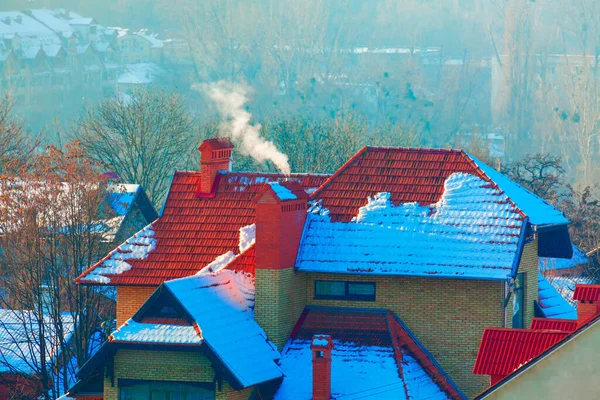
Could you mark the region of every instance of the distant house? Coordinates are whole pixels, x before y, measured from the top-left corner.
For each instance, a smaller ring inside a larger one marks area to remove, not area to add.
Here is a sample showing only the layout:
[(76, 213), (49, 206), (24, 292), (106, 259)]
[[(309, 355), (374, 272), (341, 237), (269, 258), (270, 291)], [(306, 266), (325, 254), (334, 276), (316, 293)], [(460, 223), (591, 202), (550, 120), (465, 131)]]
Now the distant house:
[(517, 330), (489, 328), (484, 333), (473, 372), (491, 376), (491, 387), (474, 398), (477, 399), (529, 399), (533, 398), (554, 399), (596, 399), (600, 390), (600, 383), (597, 378), (597, 355), (600, 350), (600, 285), (577, 285), (573, 298), (579, 303), (577, 320), (549, 319), (534, 319), (530, 329)]
[[(55, 386), (62, 382), (61, 372), (66, 369), (69, 376), (73, 377), (75, 373), (75, 366), (70, 363), (63, 363), (60, 357), (61, 351), (57, 337), (56, 322), (47, 316), (40, 316), (31, 311), (6, 310), (0, 309), (0, 398), (4, 399), (15, 398), (36, 398), (43, 393), (43, 388), (37, 376), (41, 373), (42, 365), (49, 370), (50, 375)], [(75, 324), (73, 317), (68, 313), (62, 313), (61, 317), (65, 340), (68, 344), (74, 332)], [(38, 330), (41, 326), (45, 330), (45, 346), (42, 345), (41, 337)], [(43, 347), (46, 359), (42, 360), (41, 351)]]
[(20, 103), (42, 107), (46, 104), (40, 101), (50, 98), (60, 98), (68, 92), (82, 87), (88, 98), (112, 92), (118, 65), (118, 50), (114, 32), (100, 25), (92, 18), (87, 18), (66, 9), (35, 9), (21, 12), (17, 11), (0, 11), (0, 89), (12, 90)]
[(569, 258), (573, 255), (564, 214), (466, 152), (453, 150), (364, 147), (333, 175), (248, 173), (230, 171), (233, 146), (226, 138), (207, 139), (201, 146), (200, 172), (176, 172), (160, 218), (121, 244), (77, 279), (79, 284), (117, 287), (117, 329), (98, 353), (80, 371), (77, 384), (70, 391), (70, 397), (101, 396), (105, 399), (156, 395), (227, 399), (252, 397), (314, 399), (374, 397), (456, 399), (473, 396), (488, 386), (485, 377), (471, 373), (484, 327), (528, 327), (534, 318), (539, 289), (539, 257)]

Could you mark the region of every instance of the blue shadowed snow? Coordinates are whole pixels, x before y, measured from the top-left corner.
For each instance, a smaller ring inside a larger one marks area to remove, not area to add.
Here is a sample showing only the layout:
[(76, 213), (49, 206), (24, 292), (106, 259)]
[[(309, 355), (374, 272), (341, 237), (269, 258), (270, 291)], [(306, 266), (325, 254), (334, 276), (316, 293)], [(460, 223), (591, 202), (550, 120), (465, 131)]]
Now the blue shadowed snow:
[(563, 214), (563, 213), (555, 208), (549, 203), (511, 180), (499, 172), (482, 162), (472, 155), (467, 153), (481, 170), (515, 203), (520, 210), (528, 216), (531, 224), (540, 226), (545, 225), (557, 225), (570, 223), (569, 221)]
[(276, 182), (271, 182), (269, 183), (271, 187), (280, 200), (293, 200), (297, 199), (297, 196), (290, 191), (290, 190)]
[(545, 317), (548, 318), (573, 319), (573, 320), (577, 319), (577, 313), (574, 307), (567, 302), (556, 289), (556, 288), (549, 283), (541, 273), (538, 273), (538, 292), (539, 304)]

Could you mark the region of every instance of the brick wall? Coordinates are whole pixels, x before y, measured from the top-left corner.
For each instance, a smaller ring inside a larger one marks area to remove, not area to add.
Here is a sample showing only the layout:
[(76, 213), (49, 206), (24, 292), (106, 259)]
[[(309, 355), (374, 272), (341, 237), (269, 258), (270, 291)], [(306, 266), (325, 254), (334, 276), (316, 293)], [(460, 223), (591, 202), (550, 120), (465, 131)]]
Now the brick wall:
[(121, 326), (124, 322), (132, 316), (150, 296), (156, 288), (155, 287), (137, 286), (119, 286), (117, 289), (117, 303), (116, 307), (117, 321), (117, 327)]
[(539, 267), (538, 260), (538, 239), (537, 238), (524, 246), (523, 252), (518, 272), (525, 273), (525, 286), (524, 301), (525, 305), (524, 316), (524, 327), (528, 329), (534, 316), (534, 301), (538, 300), (538, 271)]
[[(306, 282), (307, 304), (334, 307), (382, 308), (392, 310), (409, 328), (432, 354), (459, 387), (467, 396), (472, 397), (487, 387), (489, 383), (489, 377), (471, 374), (484, 327), (491, 326), (502, 326), (503, 312), (502, 282), (448, 279), (402, 277), (377, 277), (329, 274), (316, 274), (310, 273)], [(376, 302), (328, 300), (314, 300), (314, 279), (323, 280), (360, 281), (376, 283)]]
[[(167, 351), (127, 350), (119, 350), (115, 356), (115, 386), (112, 386), (109, 379), (105, 377), (104, 388), (104, 400), (119, 400), (118, 379), (131, 379), (192, 382), (203, 382), (210, 383), (214, 382), (215, 374), (210, 362), (203, 354), (199, 353)], [(221, 389), (216, 391), (215, 400), (248, 400), (254, 388), (249, 388), (239, 391), (234, 390), (228, 382), (223, 379)]]
[(118, 379), (137, 379), (148, 380), (202, 382), (212, 383), (214, 379), (214, 370), (206, 357), (199, 353), (167, 351), (159, 351), (119, 350), (115, 355), (114, 366), (115, 378), (113, 387), (109, 378), (105, 378), (104, 389), (104, 400), (118, 400)]
[(306, 304), (306, 286), (304, 274), (296, 274), (292, 268), (285, 269), (256, 269), (255, 311), (255, 319), (263, 328), (269, 337), (277, 346), (281, 350), (285, 344), (293, 328)]

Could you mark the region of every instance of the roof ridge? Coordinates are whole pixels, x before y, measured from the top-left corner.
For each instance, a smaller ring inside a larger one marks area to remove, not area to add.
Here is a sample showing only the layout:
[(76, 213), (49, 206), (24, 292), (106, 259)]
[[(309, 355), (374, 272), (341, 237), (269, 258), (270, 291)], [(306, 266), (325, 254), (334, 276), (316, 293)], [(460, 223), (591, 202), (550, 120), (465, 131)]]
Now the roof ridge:
[(389, 151), (408, 152), (431, 153), (464, 153), (463, 149), (451, 149), (453, 148), (447, 149), (443, 148), (423, 147), (406, 147), (384, 146), (365, 146), (367, 149), (377, 151)]
[(510, 196), (502, 189), (499, 186), (494, 180), (481, 169), (471, 154), (461, 149), (461, 153), (466, 159), (482, 176), (481, 178), (487, 181), (491, 184), (506, 197), (510, 204), (513, 205), (521, 216), (525, 219), (527, 216), (520, 207), (518, 207), (514, 200), (512, 200)]
[(369, 146), (363, 146), (358, 152), (349, 159), (330, 176), (309, 196), (309, 200), (315, 199), (318, 194), (326, 187), (338, 176), (347, 168), (367, 152), (368, 152)]

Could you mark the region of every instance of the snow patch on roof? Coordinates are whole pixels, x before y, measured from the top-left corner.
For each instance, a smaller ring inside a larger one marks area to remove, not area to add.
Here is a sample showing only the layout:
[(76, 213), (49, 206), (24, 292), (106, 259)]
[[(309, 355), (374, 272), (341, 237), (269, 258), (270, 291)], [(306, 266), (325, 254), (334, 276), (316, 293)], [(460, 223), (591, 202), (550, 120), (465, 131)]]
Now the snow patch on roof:
[(430, 206), (421, 206), (416, 203), (392, 204), (389, 193), (380, 193), (368, 200), (368, 204), (360, 208), (358, 214), (350, 223), (331, 222), (316, 202), (311, 206), (296, 263), (300, 271), (451, 277), (465, 277), (479, 279), (506, 279), (510, 277), (517, 250), (523, 219), (505, 195), (485, 181), (473, 175), (462, 173), (454, 173), (445, 181), (445, 191), (439, 202)]
[(276, 348), (269, 340), (265, 332), (255, 321), (253, 312), (254, 302), (254, 278), (247, 274), (225, 270), (217, 274), (200, 275), (169, 281), (164, 284), (178, 300), (198, 325), (204, 340), (219, 359), (244, 387), (246, 387), (279, 378), (283, 375), (274, 361), (281, 357)]
[(85, 281), (103, 283), (110, 283), (110, 279), (104, 275), (109, 275), (120, 274), (131, 269), (131, 265), (126, 261), (133, 259), (137, 260), (146, 259), (149, 253), (153, 251), (156, 247), (156, 240), (154, 237), (154, 232), (152, 225), (148, 225), (110, 253), (108, 258), (104, 260), (100, 267), (95, 268), (91, 273), (80, 280)]
[(289, 200), (293, 200), (297, 199), (297, 196), (288, 189), (282, 185), (278, 182), (269, 182), (269, 184), (272, 189), (280, 200), (284, 201)]
[(123, 325), (113, 332), (110, 338), (111, 341), (119, 341), (135, 343), (157, 343), (180, 344), (202, 344), (202, 339), (193, 326), (189, 326), (162, 324), (139, 323), (129, 318)]
[(248, 249), (252, 245), (255, 243), (256, 237), (256, 224), (251, 224), (240, 228), (240, 232), (239, 249), (241, 253)]
[[(332, 351), (331, 376), (331, 384), (332, 398), (357, 399), (361, 398), (400, 399), (407, 399), (404, 384), (408, 386), (410, 398), (419, 399), (446, 399), (447, 397), (418, 364), (415, 359), (404, 353), (402, 367), (404, 374), (404, 381), (400, 378), (394, 353), (391, 347), (365, 346), (350, 342), (341, 342), (334, 339), (334, 345)], [(303, 339), (289, 340), (282, 352), (281, 367), (284, 374), (284, 378), (274, 398), (278, 400), (289, 399), (307, 400), (312, 399), (312, 353), (310, 347), (310, 340)]]
[(213, 273), (218, 273), (224, 268), (232, 261), (236, 258), (236, 254), (229, 250), (228, 252), (219, 256), (213, 261), (200, 270), (196, 275), (203, 275)]
[(555, 225), (568, 224), (569, 220), (565, 217), (563, 213), (555, 208), (545, 200), (537, 196), (494, 169), (482, 162), (472, 155), (468, 154), (469, 156), (476, 164), (519, 208), (524, 214), (528, 216), (531, 224), (536, 225)]
[(545, 318), (551, 318), (570, 319), (577, 320), (577, 315), (576, 308), (571, 304), (565, 300), (552, 284), (549, 283), (541, 273), (538, 273), (538, 302)]

